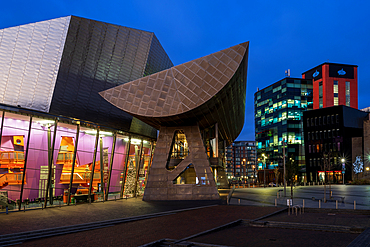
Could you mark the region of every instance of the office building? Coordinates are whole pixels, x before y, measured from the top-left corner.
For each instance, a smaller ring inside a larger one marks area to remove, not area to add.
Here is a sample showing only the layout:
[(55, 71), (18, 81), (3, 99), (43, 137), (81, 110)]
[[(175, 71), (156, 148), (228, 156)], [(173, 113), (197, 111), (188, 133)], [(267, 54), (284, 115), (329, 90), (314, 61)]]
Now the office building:
[[(363, 129), (363, 123), (368, 113), (349, 107), (341, 105), (339, 106), (330, 107), (304, 112), (303, 119), (305, 138), (306, 167), (307, 171), (307, 181), (316, 182), (323, 182), (325, 177), (333, 183), (342, 183), (343, 179), (342, 174), (344, 174), (344, 182), (352, 180), (352, 138), (357, 137), (362, 137)], [(324, 163), (327, 158), (331, 167), (324, 168)], [(345, 163), (345, 170), (342, 168)], [(326, 176), (324, 175), (326, 171)]]
[(272, 170), (277, 167), (283, 168), (283, 139), (286, 143), (286, 157), (291, 158), (297, 161), (300, 168), (300, 174), (297, 181), (303, 182), (305, 178), (305, 164), (302, 117), (304, 111), (313, 109), (313, 89), (312, 80), (287, 77), (265, 88), (258, 91), (254, 94), (255, 118), (255, 133), (256, 139), (258, 175), (259, 182), (265, 182), (264, 176), (268, 176), (266, 182), (271, 182), (274, 176)]

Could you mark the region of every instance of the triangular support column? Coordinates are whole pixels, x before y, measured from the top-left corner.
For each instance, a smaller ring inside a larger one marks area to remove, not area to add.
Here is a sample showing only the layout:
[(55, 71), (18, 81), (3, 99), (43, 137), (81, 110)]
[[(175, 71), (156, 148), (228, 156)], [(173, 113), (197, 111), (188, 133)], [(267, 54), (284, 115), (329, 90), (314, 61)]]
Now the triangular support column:
[[(159, 135), (153, 157), (153, 160), (144, 194), (143, 200), (147, 201), (154, 200), (216, 200), (220, 199), (206, 152), (201, 136), (200, 131), (198, 126), (188, 126), (166, 127), (162, 126), (160, 129)], [(167, 160), (170, 155), (173, 137), (177, 129), (184, 131), (189, 148), (189, 153), (184, 160), (179, 163), (176, 168), (170, 171), (166, 169)], [(193, 164), (197, 178), (197, 184), (174, 184), (173, 182), (190, 164)]]

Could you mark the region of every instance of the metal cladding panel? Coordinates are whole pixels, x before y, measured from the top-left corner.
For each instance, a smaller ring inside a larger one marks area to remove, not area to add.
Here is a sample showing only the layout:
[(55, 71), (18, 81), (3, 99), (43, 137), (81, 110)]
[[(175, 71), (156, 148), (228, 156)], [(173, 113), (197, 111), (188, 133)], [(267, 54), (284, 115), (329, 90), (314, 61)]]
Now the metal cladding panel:
[[(143, 76), (146, 66), (153, 36), (153, 33), (91, 20), (72, 16), (64, 50), (50, 110), (50, 113), (69, 116), (98, 123), (106, 126), (129, 131), (131, 126), (132, 116), (116, 108), (102, 98), (98, 93), (109, 88), (135, 80)], [(156, 136), (156, 131), (151, 127), (143, 123), (143, 132), (139, 133), (145, 135)], [(135, 125), (141, 125), (136, 120)]]
[(172, 62), (163, 48), (159, 41), (155, 35), (153, 35), (153, 37), (149, 54), (144, 74), (144, 76), (147, 76), (157, 72), (160, 71), (173, 67), (173, 63)]
[(65, 41), (70, 20), (70, 16), (55, 19), (13, 27), (0, 30), (0, 103), (16, 106), (20, 105), (22, 107), (45, 112), (49, 111), (50, 105)]

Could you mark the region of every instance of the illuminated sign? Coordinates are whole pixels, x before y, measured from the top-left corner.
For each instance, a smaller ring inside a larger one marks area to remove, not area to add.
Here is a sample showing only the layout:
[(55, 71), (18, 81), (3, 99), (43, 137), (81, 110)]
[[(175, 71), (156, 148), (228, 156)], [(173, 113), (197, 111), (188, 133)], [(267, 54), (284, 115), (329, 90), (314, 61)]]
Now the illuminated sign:
[(316, 70), (313, 74), (313, 77), (316, 77), (321, 73)]
[(337, 74), (341, 75), (345, 75), (346, 73), (343, 69), (343, 68), (337, 72), (339, 73)]
[(329, 77), (343, 78), (354, 79), (355, 77), (354, 70), (354, 66), (349, 65), (335, 64), (329, 64)]

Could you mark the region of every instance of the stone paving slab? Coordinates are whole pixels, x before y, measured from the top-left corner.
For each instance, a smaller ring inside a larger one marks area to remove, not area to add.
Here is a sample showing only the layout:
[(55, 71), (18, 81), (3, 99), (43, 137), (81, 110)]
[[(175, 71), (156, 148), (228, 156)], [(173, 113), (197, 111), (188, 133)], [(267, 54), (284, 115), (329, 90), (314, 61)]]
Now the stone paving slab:
[(281, 246), (288, 247), (310, 247), (314, 246), (327, 247), (337, 246), (336, 247), (346, 246), (354, 240), (359, 234), (340, 233), (290, 229), (274, 228), (267, 228), (253, 227), (242, 225), (211, 234), (188, 240), (190, 241), (211, 244), (215, 244), (231, 246), (246, 246), (261, 247), (272, 246), (277, 247)]
[(145, 220), (121, 224), (109, 227), (99, 229), (53, 237), (25, 242), (20, 246), (137, 246), (149, 243), (157, 240), (166, 238), (173, 239), (181, 239), (198, 233), (236, 220), (242, 218), (256, 219), (264, 215), (266, 215), (281, 209), (282, 208), (266, 207), (230, 206), (224, 205), (217, 206), (181, 212), (174, 214)]

